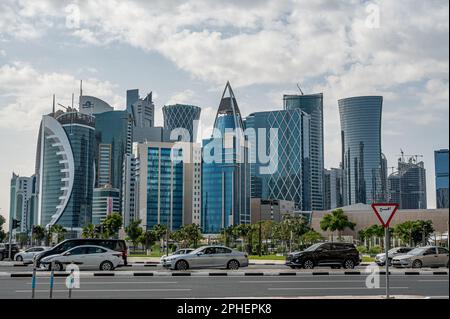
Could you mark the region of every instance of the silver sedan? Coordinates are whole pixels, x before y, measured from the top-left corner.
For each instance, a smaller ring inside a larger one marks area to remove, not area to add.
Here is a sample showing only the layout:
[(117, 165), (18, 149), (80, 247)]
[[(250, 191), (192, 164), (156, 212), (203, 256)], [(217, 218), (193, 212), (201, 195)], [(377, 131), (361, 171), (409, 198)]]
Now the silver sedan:
[(196, 268), (225, 268), (233, 270), (236, 270), (240, 267), (248, 267), (248, 257), (246, 253), (240, 252), (224, 246), (203, 246), (188, 254), (169, 256), (162, 260), (162, 264), (165, 268), (169, 268), (175, 270), (184, 270)]

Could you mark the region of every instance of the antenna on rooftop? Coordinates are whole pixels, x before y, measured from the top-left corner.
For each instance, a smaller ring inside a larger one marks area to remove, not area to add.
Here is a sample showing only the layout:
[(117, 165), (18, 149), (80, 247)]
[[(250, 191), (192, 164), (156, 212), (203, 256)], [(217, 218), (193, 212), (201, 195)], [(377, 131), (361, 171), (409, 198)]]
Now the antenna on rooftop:
[(300, 87), (298, 83), (297, 82), (297, 87), (301, 93), (301, 95), (305, 95), (304, 94)]
[(52, 114), (54, 118), (55, 116), (55, 94), (53, 94), (53, 98), (52, 109)]

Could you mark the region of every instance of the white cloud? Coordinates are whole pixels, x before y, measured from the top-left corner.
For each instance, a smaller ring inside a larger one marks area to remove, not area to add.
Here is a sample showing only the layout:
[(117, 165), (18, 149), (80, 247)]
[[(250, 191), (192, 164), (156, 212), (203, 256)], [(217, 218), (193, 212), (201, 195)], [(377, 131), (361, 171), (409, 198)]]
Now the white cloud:
[(179, 92), (178, 92), (170, 97), (166, 104), (166, 105), (179, 104), (193, 104), (193, 98), (195, 94), (195, 92), (189, 89), (186, 89), (186, 90)]

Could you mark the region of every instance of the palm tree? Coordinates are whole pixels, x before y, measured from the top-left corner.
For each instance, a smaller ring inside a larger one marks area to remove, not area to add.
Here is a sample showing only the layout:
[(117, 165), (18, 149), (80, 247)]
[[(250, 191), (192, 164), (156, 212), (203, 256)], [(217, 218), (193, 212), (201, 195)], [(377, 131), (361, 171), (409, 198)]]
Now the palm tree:
[(33, 226), (32, 232), (32, 236), (33, 240), (35, 243), (35, 245), (37, 241), (38, 245), (41, 245), (43, 240), (45, 239), (45, 228), (39, 225), (35, 225), (37, 226)]
[(248, 251), (247, 246), (247, 240), (252, 230), (252, 229), (251, 225), (247, 224), (239, 224), (234, 228), (234, 232), (235, 236), (242, 238), (242, 250), (246, 252)]
[(59, 225), (56, 224), (56, 225), (51, 226), (50, 229), (51, 230), (50, 233), (55, 233), (57, 236), (57, 241), (58, 243), (63, 240), (65, 233), (67, 233), (67, 231), (63, 226)]
[[(155, 233), (157, 237), (160, 241), (160, 248), (162, 251), (163, 247), (163, 239), (167, 234), (168, 229), (166, 225), (160, 224), (156, 224), (158, 225), (154, 225), (152, 229)], [(166, 243), (167, 245), (169, 244), (167, 243)]]
[(203, 237), (202, 235), (200, 226), (196, 224), (190, 224), (182, 226), (182, 229), (185, 234), (188, 245), (188, 246), (192, 246), (193, 245), (195, 249), (197, 247), (198, 243)]
[[(338, 231), (338, 237), (341, 241), (341, 232), (347, 228), (354, 230), (356, 224), (350, 221), (342, 209), (334, 209), (331, 213), (324, 216), (320, 222), (320, 226), (323, 231), (329, 231), (333, 232)], [(333, 233), (331, 238), (333, 242)]]
[(135, 220), (130, 222), (129, 226), (127, 226), (125, 230), (129, 240), (133, 243), (134, 250), (136, 246), (137, 246), (139, 237), (140, 237), (143, 231), (141, 227), (140, 228), (141, 220)]
[(96, 238), (98, 237), (97, 234), (95, 227), (92, 223), (91, 223), (83, 227), (82, 234), (82, 238)]
[(145, 249), (149, 249), (149, 247), (153, 246), (157, 238), (155, 232), (153, 231), (148, 231), (148, 230), (146, 231), (141, 233), (141, 234), (138, 239), (140, 243), (144, 246)]
[(305, 233), (301, 236), (301, 240), (305, 243), (309, 245), (313, 244), (322, 240), (323, 238), (321, 234), (312, 229), (311, 229)]
[(104, 227), (105, 235), (110, 238), (112, 237), (116, 238), (118, 235), (119, 230), (122, 226), (122, 216), (118, 213), (114, 212), (106, 217), (102, 222), (102, 226)]

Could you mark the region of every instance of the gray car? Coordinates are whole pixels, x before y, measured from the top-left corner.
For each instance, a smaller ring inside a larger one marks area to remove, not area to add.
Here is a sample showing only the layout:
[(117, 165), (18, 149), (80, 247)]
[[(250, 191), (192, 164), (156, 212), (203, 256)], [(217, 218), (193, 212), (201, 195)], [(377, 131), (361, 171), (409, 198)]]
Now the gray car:
[(224, 246), (203, 246), (188, 254), (168, 256), (162, 261), (162, 265), (166, 268), (169, 268), (175, 270), (184, 270), (198, 268), (225, 268), (235, 270), (241, 267), (248, 267), (248, 257), (246, 253), (240, 252)]
[(392, 262), (392, 266), (400, 268), (411, 268), (434, 267), (448, 267), (449, 263), (449, 252), (446, 248), (442, 247), (430, 246), (424, 247), (419, 247), (412, 250), (406, 254), (395, 257), (393, 257)]

